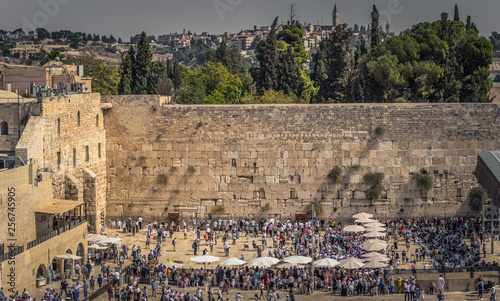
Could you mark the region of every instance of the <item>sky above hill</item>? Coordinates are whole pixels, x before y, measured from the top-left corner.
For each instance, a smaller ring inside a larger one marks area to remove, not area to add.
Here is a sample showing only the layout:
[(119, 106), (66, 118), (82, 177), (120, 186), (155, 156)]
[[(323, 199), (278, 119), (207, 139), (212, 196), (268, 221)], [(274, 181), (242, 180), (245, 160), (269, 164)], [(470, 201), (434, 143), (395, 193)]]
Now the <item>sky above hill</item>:
[[(194, 33), (207, 32), (214, 34), (226, 32), (238, 32), (243, 29), (251, 29), (255, 26), (270, 25), (275, 16), (280, 16), (280, 20), (286, 21), (290, 3), (295, 2), (300, 21), (315, 24), (332, 25), (332, 12), (335, 2), (331, 0), (187, 0), (14, 0), (0, 0), (0, 29), (11, 30), (22, 27), (27, 29), (39, 27), (44, 27), (51, 31), (65, 29), (82, 32), (108, 35), (112, 34), (127, 41), (131, 36), (144, 30), (149, 34), (157, 35), (190, 30)], [(441, 12), (446, 11), (453, 18), (454, 4), (458, 4), (462, 21), (470, 14), (479, 29), (481, 34), (488, 37), (492, 31), (500, 31), (500, 19), (498, 15), (500, 8), (499, 0), (383, 0), (336, 0), (341, 23), (367, 25), (370, 21), (371, 6), (375, 3), (381, 14), (381, 24), (385, 25), (386, 21), (390, 21), (392, 31), (397, 33), (419, 22), (440, 20)]]

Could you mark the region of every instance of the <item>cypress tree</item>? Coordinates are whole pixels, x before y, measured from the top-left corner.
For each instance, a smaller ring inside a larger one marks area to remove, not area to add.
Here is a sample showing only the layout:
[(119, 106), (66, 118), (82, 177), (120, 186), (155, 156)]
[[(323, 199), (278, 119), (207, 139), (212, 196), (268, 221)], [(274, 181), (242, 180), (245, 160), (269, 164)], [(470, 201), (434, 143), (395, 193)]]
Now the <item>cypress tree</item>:
[(176, 63), (173, 68), (173, 76), (172, 80), (174, 87), (174, 89), (178, 90), (181, 87), (182, 83), (182, 77), (181, 70), (179, 64), (180, 63)]
[(466, 26), (466, 30), (468, 30), (472, 28), (471, 25), (472, 25), (471, 22), (471, 16), (469, 16), (471, 15), (467, 16)]
[(457, 4), (455, 4), (454, 15), (454, 21), (456, 22), (460, 22), (460, 19), (459, 12)]
[(258, 92), (262, 95), (265, 91), (270, 90), (277, 90), (278, 86), (278, 78), (277, 73), (278, 57), (277, 42), (276, 33), (277, 27), (278, 17), (276, 17), (273, 22), (270, 32), (266, 40), (266, 47), (261, 55), (260, 66), (260, 74), (259, 78), (257, 82), (257, 86)]
[(281, 55), (279, 62), (278, 69), (278, 90), (288, 94), (294, 93), (297, 97), (301, 95), (303, 84), (303, 80), (302, 80), (300, 67), (298, 66), (295, 53), (291, 45), (289, 45), (285, 54)]
[(130, 46), (129, 50), (122, 61), (120, 68), (120, 82), (118, 88), (118, 93), (122, 95), (128, 95), (132, 94), (133, 82), (133, 67), (134, 63), (135, 53), (133, 46)]
[(137, 52), (134, 64), (134, 85), (133, 94), (148, 94), (148, 80), (151, 67), (152, 55), (150, 48), (150, 44), (148, 43), (146, 33), (142, 31), (140, 40), (139, 40)]
[(381, 40), (379, 30), (379, 20), (380, 16), (378, 11), (375, 5), (373, 5), (373, 10), (371, 14), (372, 21), (371, 24), (371, 46), (373, 50), (375, 48), (380, 44)]
[(226, 38), (224, 37), (221, 43), (216, 50), (215, 57), (216, 62), (220, 62), (221, 63), (227, 68), (229, 64), (230, 59), (229, 58), (228, 48)]

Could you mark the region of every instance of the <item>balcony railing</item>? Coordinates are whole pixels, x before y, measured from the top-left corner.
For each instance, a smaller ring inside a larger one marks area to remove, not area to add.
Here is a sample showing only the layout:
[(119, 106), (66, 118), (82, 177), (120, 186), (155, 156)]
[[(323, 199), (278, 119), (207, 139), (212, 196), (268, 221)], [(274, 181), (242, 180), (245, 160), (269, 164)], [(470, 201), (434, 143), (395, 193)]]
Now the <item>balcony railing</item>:
[[(57, 229), (53, 231), (32, 241), (27, 244), (27, 249), (31, 249), (37, 245), (42, 243), (58, 235), (58, 231)], [(87, 220), (83, 217), (82, 216), (80, 220), (78, 219), (70, 222), (70, 224), (59, 228), (59, 234), (61, 234), (86, 222)]]

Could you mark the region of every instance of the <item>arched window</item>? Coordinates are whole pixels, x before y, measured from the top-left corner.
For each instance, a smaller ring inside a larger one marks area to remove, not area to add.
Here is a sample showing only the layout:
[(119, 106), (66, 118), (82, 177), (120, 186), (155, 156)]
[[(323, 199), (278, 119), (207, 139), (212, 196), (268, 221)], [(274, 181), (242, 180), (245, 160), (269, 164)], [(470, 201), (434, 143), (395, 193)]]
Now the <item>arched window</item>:
[(80, 111), (78, 111), (77, 116), (77, 126), (80, 126)]
[(57, 134), (60, 134), (60, 130), (61, 128), (60, 127), (61, 123), (60, 125), (60, 120), (58, 117), (57, 122)]
[(3, 135), (8, 135), (8, 125), (6, 121), (4, 121), (0, 123), (0, 134)]
[(96, 115), (96, 126), (98, 129), (99, 125), (99, 115)]

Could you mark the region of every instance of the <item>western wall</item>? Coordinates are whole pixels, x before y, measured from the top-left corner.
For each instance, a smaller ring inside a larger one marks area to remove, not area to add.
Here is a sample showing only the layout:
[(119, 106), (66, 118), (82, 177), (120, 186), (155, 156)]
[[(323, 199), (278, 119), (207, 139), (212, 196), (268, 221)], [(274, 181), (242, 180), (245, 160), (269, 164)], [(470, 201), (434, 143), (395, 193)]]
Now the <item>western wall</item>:
[[(402, 218), (422, 216), (474, 215), (470, 211), (467, 198), (469, 189), (477, 184), (473, 173), (479, 152), (499, 148), (499, 106), (495, 104), (353, 104), (305, 105), (165, 105), (158, 96), (102, 96), (102, 102), (113, 106), (105, 115), (108, 187), (107, 192), (107, 220), (141, 216), (147, 220), (165, 221), (169, 213), (181, 213), (184, 219), (215, 217), (263, 217), (278, 215), (284, 218), (294, 218), (296, 213), (306, 213), (312, 203), (320, 203), (325, 217), (344, 219), (359, 211), (373, 212), (378, 218)], [(372, 172), (384, 172), (383, 186), (385, 190), (379, 200), (370, 199), (367, 194), (372, 185), (363, 182), (363, 175)], [(433, 188), (428, 191), (417, 187), (414, 175), (426, 169), (433, 179)], [(326, 177), (335, 165), (342, 169), (343, 181), (335, 185)]]

